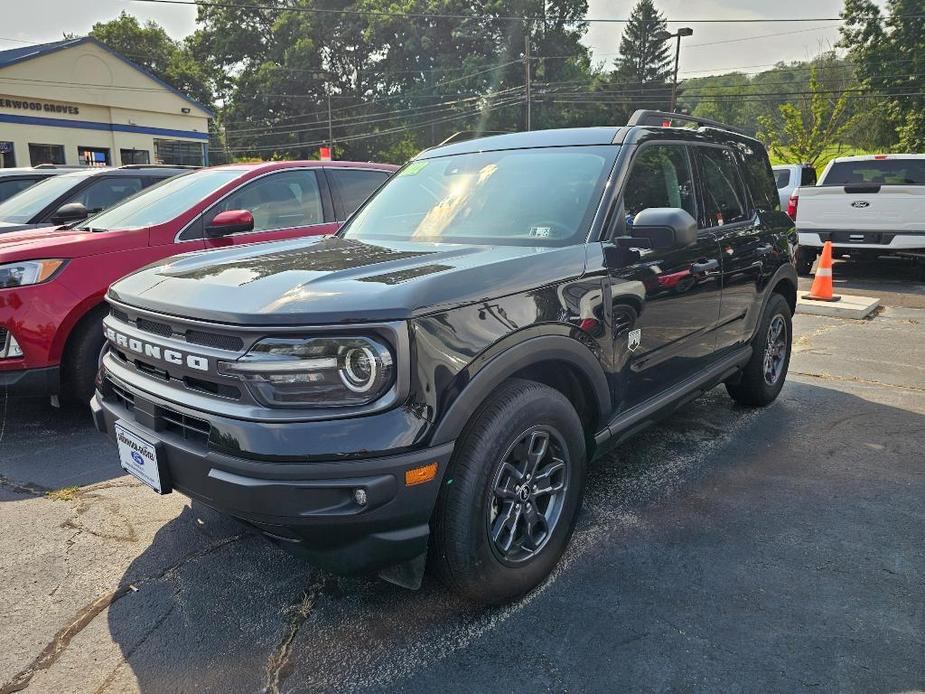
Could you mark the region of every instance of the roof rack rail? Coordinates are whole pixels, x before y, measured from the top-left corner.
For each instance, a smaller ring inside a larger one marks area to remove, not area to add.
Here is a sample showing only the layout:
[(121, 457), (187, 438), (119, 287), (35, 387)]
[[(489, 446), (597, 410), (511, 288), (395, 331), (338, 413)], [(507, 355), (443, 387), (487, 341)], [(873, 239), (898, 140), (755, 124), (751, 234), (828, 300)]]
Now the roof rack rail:
[(55, 164), (49, 163), (42, 163), (31, 167), (37, 169), (73, 169), (84, 168), (78, 165)]
[(183, 165), (161, 164), (127, 164), (117, 167), (121, 169), (197, 169), (202, 167), (195, 165)]
[(664, 126), (665, 122), (678, 121), (689, 122), (701, 127), (710, 127), (746, 135), (745, 131), (716, 121), (684, 114), (653, 110), (640, 109), (634, 112), (628, 122), (627, 126)]

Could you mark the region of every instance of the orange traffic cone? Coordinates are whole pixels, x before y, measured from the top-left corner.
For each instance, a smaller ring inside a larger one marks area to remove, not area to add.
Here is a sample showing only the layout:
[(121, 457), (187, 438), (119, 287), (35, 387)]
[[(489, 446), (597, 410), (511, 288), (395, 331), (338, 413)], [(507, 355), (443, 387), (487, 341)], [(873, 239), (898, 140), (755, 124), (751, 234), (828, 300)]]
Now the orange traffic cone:
[(820, 259), (816, 271), (814, 281), (809, 294), (803, 296), (804, 299), (831, 302), (839, 301), (841, 297), (833, 294), (832, 253), (832, 242), (827, 240), (824, 244)]

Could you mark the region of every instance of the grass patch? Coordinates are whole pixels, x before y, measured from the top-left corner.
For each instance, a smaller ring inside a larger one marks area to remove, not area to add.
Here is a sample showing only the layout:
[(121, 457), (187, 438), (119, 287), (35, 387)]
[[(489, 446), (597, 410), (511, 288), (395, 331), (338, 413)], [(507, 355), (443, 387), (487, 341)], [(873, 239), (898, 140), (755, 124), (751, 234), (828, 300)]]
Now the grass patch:
[(57, 501), (70, 501), (74, 500), (80, 491), (80, 487), (77, 485), (73, 485), (50, 491), (46, 493), (46, 496), (51, 499)]

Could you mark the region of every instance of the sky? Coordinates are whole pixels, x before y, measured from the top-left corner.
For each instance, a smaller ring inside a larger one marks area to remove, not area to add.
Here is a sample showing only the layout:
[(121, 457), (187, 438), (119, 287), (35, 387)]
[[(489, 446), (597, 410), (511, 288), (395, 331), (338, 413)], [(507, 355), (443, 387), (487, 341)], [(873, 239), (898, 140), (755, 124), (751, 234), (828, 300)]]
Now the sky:
[[(694, 29), (694, 36), (683, 39), (680, 70), (681, 76), (694, 77), (740, 69), (746, 72), (757, 72), (779, 61), (804, 60), (832, 48), (838, 39), (837, 22), (729, 24), (698, 23), (690, 20), (728, 18), (766, 18), (837, 17), (844, 0), (657, 0), (657, 6), (670, 19), (683, 20), (669, 27), (672, 31), (683, 25)], [(0, 13), (4, 20), (0, 29), (0, 49), (20, 46), (27, 42), (57, 41), (65, 33), (85, 34), (95, 22), (113, 19), (124, 9), (144, 20), (153, 19), (165, 27), (171, 37), (180, 38), (194, 30), (195, 9), (189, 6), (174, 6), (119, 0), (0, 0)], [(620, 24), (592, 24), (584, 42), (592, 48), (596, 60), (608, 63), (619, 48)], [(589, 18), (626, 18), (636, 0), (590, 0)]]

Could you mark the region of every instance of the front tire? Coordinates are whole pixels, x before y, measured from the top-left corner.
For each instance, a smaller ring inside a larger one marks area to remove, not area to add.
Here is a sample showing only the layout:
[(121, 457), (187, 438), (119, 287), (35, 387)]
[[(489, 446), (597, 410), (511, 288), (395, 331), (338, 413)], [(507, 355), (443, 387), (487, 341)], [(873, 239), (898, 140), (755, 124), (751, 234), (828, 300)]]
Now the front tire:
[(445, 476), (434, 517), (431, 551), (431, 564), (447, 587), (480, 604), (500, 604), (516, 598), (535, 588), (549, 575), (568, 543), (582, 499), (585, 474), (585, 444), (582, 423), (570, 402), (560, 392), (536, 382), (512, 379), (502, 384), (471, 420), (457, 444), (451, 464)]
[(749, 406), (766, 406), (775, 400), (783, 387), (789, 367), (792, 343), (792, 319), (790, 306), (782, 295), (775, 293), (768, 299), (760, 324), (752, 341), (753, 354), (737, 380), (726, 383), (728, 394), (738, 403)]
[(105, 343), (102, 322), (107, 310), (98, 308), (85, 316), (77, 325), (68, 340), (63, 362), (62, 395), (63, 401), (70, 406), (87, 406), (94, 393), (96, 376), (99, 368), (99, 361)]

